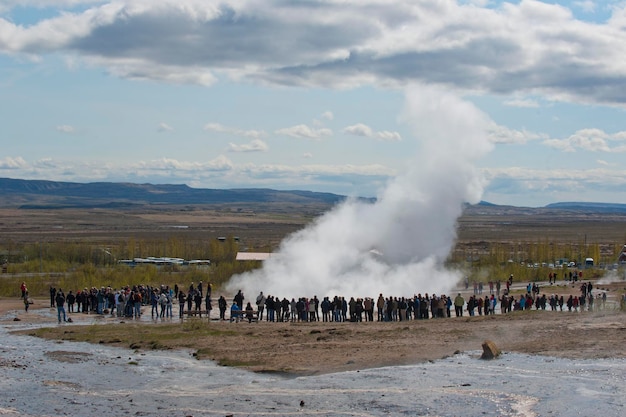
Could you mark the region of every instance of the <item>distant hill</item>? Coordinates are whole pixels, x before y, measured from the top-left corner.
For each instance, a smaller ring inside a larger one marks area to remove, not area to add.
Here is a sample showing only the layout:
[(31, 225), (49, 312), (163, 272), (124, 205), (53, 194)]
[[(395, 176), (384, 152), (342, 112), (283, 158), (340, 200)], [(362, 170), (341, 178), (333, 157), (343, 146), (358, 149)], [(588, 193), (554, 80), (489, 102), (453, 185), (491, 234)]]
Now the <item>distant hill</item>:
[(561, 202), (547, 205), (546, 208), (575, 211), (590, 212), (596, 213), (600, 212), (605, 213), (626, 213), (626, 204), (612, 203), (604, 203), (582, 202)]
[[(108, 182), (80, 183), (39, 180), (28, 180), (0, 178), (0, 207), (9, 208), (36, 209), (85, 208), (128, 208), (149, 205), (191, 205), (244, 203), (249, 204), (315, 204), (328, 207), (345, 200), (346, 196), (328, 193), (294, 190), (283, 191), (270, 189), (256, 188), (228, 189), (202, 189), (192, 188), (186, 185), (118, 183)], [(554, 211), (559, 212), (568, 211), (582, 213), (613, 213), (626, 214), (626, 204), (572, 202), (554, 203), (541, 208), (502, 206), (487, 202), (482, 200), (479, 204), (466, 206), (466, 213), (477, 214), (529, 214)], [(364, 201), (375, 201), (364, 197)]]
[(484, 201), (480, 201), (477, 205), (467, 205), (466, 210), (478, 215), (482, 212), (490, 214), (500, 213), (503, 214), (510, 214), (515, 211), (518, 214), (535, 214), (540, 213), (545, 214), (553, 212), (570, 212), (580, 214), (588, 213), (591, 214), (626, 214), (626, 204), (612, 203), (580, 202), (561, 202), (549, 204), (543, 207), (531, 207), (515, 206), (499, 205)]
[(195, 189), (186, 185), (115, 183), (108, 182), (84, 183), (63, 182), (39, 180), (27, 180), (0, 178), (0, 207), (9, 207), (29, 209), (80, 208), (118, 208), (155, 204), (181, 205), (190, 204), (258, 203), (293, 203), (298, 204), (317, 203), (327, 205), (333, 205), (346, 199), (345, 196), (327, 193), (294, 190), (286, 191), (253, 188), (247, 189)]

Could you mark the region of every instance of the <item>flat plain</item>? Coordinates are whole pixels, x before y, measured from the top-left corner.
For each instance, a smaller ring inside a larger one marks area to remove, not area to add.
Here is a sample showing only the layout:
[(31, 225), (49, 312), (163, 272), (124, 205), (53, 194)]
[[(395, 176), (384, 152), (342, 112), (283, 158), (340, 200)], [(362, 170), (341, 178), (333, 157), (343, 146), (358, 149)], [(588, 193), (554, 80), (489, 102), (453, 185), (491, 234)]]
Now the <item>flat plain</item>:
[[(161, 238), (173, 235), (195, 239), (199, 238), (208, 239), (224, 236), (236, 236), (251, 246), (269, 245), (274, 247), (287, 235), (299, 230), (332, 207), (325, 204), (297, 204), (285, 202), (280, 203), (193, 205), (160, 205), (123, 209), (30, 209), (0, 208), (0, 232), (4, 241), (23, 242), (34, 242), (64, 240), (114, 241), (123, 238)], [(500, 206), (469, 206), (458, 220), (458, 245), (480, 242), (535, 242), (543, 240), (558, 243), (600, 243), (626, 242), (626, 213), (605, 213), (592, 211)]]
[[(332, 323), (233, 323), (202, 319), (188, 319), (154, 324), (125, 322), (114, 318), (107, 325), (82, 327), (80, 317), (73, 325), (49, 327), (27, 333), (53, 339), (80, 340), (135, 348), (139, 350), (185, 348), (194, 350), (199, 358), (212, 359), (223, 365), (241, 367), (259, 372), (276, 372), (296, 375), (324, 373), (352, 369), (416, 363), (448, 356), (460, 351), (477, 351), (485, 339), (492, 340), (505, 351), (575, 358), (625, 358), (626, 329), (625, 316), (613, 303), (611, 308), (590, 312), (525, 311), (502, 315), (392, 322)], [(4, 242), (78, 241), (93, 242), (110, 242), (130, 238), (166, 238), (170, 236), (193, 239), (210, 239), (222, 236), (238, 236), (242, 244), (254, 247), (268, 245), (274, 247), (287, 235), (300, 229), (329, 208), (322, 205), (272, 205), (144, 207), (126, 210), (87, 209), (39, 210), (0, 209), (0, 231)], [(626, 215), (605, 214), (534, 209), (476, 207), (470, 209), (458, 220), (459, 234), (457, 246), (475, 246), (488, 242), (551, 241), (556, 242), (581, 241), (605, 244), (626, 243)], [(41, 316), (22, 312), (19, 300), (0, 300), (1, 312), (15, 312), (25, 321), (41, 322)], [(559, 283), (541, 288), (549, 294), (579, 294), (578, 284)], [(600, 291), (608, 291), (612, 300), (618, 300), (626, 290), (626, 282), (619, 281), (595, 287)], [(12, 316), (8, 313), (4, 324), (9, 324)]]

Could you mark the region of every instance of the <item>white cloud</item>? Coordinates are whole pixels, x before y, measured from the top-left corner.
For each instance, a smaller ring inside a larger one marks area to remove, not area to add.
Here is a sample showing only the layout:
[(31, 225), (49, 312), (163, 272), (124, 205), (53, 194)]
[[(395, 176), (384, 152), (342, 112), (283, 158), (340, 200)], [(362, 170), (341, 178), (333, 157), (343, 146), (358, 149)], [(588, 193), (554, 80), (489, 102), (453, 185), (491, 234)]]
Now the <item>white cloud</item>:
[(566, 152), (574, 152), (578, 149), (593, 152), (624, 152), (626, 147), (621, 146), (611, 147), (612, 142), (623, 140), (626, 132), (622, 131), (611, 135), (599, 129), (583, 129), (564, 139), (548, 139), (544, 141), (544, 145)]
[(200, 163), (200, 162), (181, 161), (171, 158), (164, 158), (147, 161), (142, 161), (126, 167), (119, 167), (120, 170), (125, 171), (129, 171), (140, 170), (145, 172), (148, 171), (168, 171), (182, 173), (209, 171), (228, 171), (233, 169), (233, 164), (229, 159), (223, 156), (219, 156), (219, 157), (207, 162)]
[[(7, 176), (28, 179), (42, 179), (83, 182), (102, 181), (169, 183), (176, 182), (189, 184), (199, 188), (222, 188), (266, 186), (272, 188), (288, 187), (302, 189), (302, 184), (307, 184), (306, 188), (352, 195), (373, 196), (378, 188), (399, 174), (396, 170), (379, 164), (359, 165), (348, 164), (340, 165), (314, 164), (289, 165), (283, 164), (236, 164), (222, 155), (206, 162), (185, 161), (169, 158), (164, 158), (127, 164), (113, 163), (102, 163), (98, 161), (57, 161), (50, 158), (43, 158), (30, 164), (21, 157), (0, 159), (0, 172), (5, 171)], [(521, 167), (485, 168), (481, 170), (489, 183), (486, 189), (486, 199), (496, 194), (503, 205), (509, 197), (512, 204), (527, 205), (529, 201), (555, 202), (573, 198), (586, 188), (585, 201), (594, 201), (591, 192), (602, 191), (608, 194), (622, 193), (626, 184), (626, 170), (611, 169), (612, 164), (599, 163), (601, 168), (587, 170), (582, 167), (544, 170)], [(525, 195), (524, 200), (519, 200), (519, 195)]]
[(57, 161), (47, 158), (36, 161), (32, 166), (22, 158), (6, 158), (0, 161), (0, 171), (10, 171), (10, 177), (29, 179), (45, 179), (81, 182), (101, 181), (171, 183), (176, 182), (190, 184), (202, 188), (231, 188), (237, 186), (253, 187), (260, 186), (278, 188), (282, 185), (302, 189), (302, 184), (307, 183), (306, 189), (316, 188), (320, 190), (348, 194), (352, 194), (358, 185), (363, 195), (372, 196), (380, 184), (397, 174), (396, 170), (379, 164), (359, 165), (347, 164), (343, 165), (305, 164), (288, 165), (284, 164), (236, 164), (226, 157), (222, 155), (206, 162), (184, 161), (172, 158), (163, 158), (126, 164), (118, 163), (103, 163), (99, 161)]
[(325, 128), (315, 129), (303, 124), (299, 124), (291, 127), (280, 129), (275, 131), (276, 134), (288, 136), (295, 138), (313, 139), (316, 140), (320, 139), (324, 137), (332, 136), (332, 130)]
[(526, 108), (536, 108), (540, 107), (539, 103), (535, 100), (527, 99), (512, 99), (510, 100), (506, 100), (503, 104), (507, 106), (513, 107)]
[(11, 158), (13, 157), (5, 157), (4, 159), (0, 159), (0, 169), (4, 170), (23, 169), (27, 168), (28, 166), (27, 162), (21, 157)]
[(584, 12), (591, 13), (595, 12), (596, 8), (596, 4), (595, 1), (591, 0), (582, 0), (578, 1), (574, 1), (573, 4), (577, 7), (584, 11)]
[(387, 176), (396, 175), (396, 171), (387, 167), (378, 164), (360, 165), (347, 164), (343, 165), (325, 165), (321, 164), (301, 165), (267, 164), (262, 165), (246, 165), (246, 171), (259, 175), (276, 174), (280, 173), (286, 176), (294, 175), (310, 177), (311, 176), (329, 176), (355, 175), (374, 176)]
[(174, 130), (172, 127), (167, 124), (163, 122), (160, 122), (157, 129), (160, 132), (170, 132)]
[(501, 125), (493, 124), (488, 131), (489, 137), (493, 144), (521, 144), (540, 139), (548, 139), (548, 136), (544, 134), (531, 132), (524, 130), (519, 130), (511, 129)]
[(96, 4), (102, 4), (103, 0), (2, 0), (0, 7), (0, 12), (7, 12), (17, 7), (25, 8), (32, 7), (42, 9), (48, 7), (72, 7)]
[(231, 152), (264, 152), (269, 149), (268, 145), (263, 141), (259, 139), (256, 139), (246, 144), (238, 144), (230, 143), (228, 150)]
[(341, 132), (352, 135), (365, 137), (383, 141), (401, 141), (402, 139), (401, 135), (397, 132), (387, 131), (375, 131), (370, 127), (361, 123), (345, 127)]
[(70, 134), (75, 132), (75, 128), (73, 126), (67, 125), (60, 125), (56, 127), (57, 132), (66, 133)]
[(306, 159), (310, 159), (313, 158), (313, 154), (309, 152), (306, 152), (301, 156)]
[(324, 125), (325, 121), (331, 121), (334, 119), (334, 115), (331, 111), (326, 111), (319, 116), (321, 120), (315, 119), (313, 121), (313, 125), (318, 127)]
[(397, 132), (393, 131), (377, 131), (375, 135), (376, 138), (385, 141), (401, 141), (402, 139), (401, 135)]
[(460, 0), (461, 3), (464, 3), (476, 6), (483, 7), (484, 7), (490, 4), (491, 0)]
[(267, 136), (266, 132), (259, 130), (246, 130), (233, 127), (224, 126), (218, 123), (209, 123), (204, 126), (204, 130), (216, 132), (221, 133), (225, 133), (233, 135), (258, 139)]
[[(569, 201), (615, 201), (614, 197), (616, 193), (622, 193), (626, 184), (626, 170), (613, 170), (606, 167), (593, 169), (571, 168), (543, 170), (515, 167), (509, 168), (494, 168), (484, 169), (483, 172), (490, 181), (485, 194), (485, 200), (489, 201), (495, 197), (501, 204), (510, 204), (520, 206), (528, 205), (528, 202), (536, 202), (542, 205), (550, 202)], [(523, 195), (523, 200), (519, 199)]]
[(58, 168), (64, 169), (65, 167), (60, 163), (51, 158), (43, 158), (34, 162), (33, 166), (38, 169), (42, 168), (49, 169), (60, 169)]
[(368, 126), (363, 124), (357, 124), (355, 125), (349, 126), (343, 129), (343, 132), (349, 134), (358, 136), (371, 137), (375, 134), (374, 133), (372, 129)]
[[(71, 6), (79, 3), (68, 1), (53, 4), (68, 7), (67, 11), (27, 26), (0, 18), (0, 52), (44, 57), (58, 53), (81, 58), (89, 64), (104, 67), (112, 74), (127, 78), (210, 85), (222, 78), (283, 85), (320, 86), (328, 88), (364, 85), (404, 85), (409, 82), (445, 84), (459, 89), (500, 94), (527, 93), (562, 100), (623, 104), (626, 87), (626, 33), (623, 29), (624, 8), (615, 5), (612, 17), (605, 22), (594, 23), (577, 20), (571, 10), (563, 6), (532, 0), (488, 4), (481, 0), (462, 3), (450, 1), (406, 0), (387, 1), (369, 0), (286, 2), (278, 0), (256, 1), (225, 0), (209, 4), (202, 0), (118, 1), (84, 2), (87, 6), (76, 12)], [(509, 105), (535, 105), (531, 100), (512, 100)], [(577, 6), (592, 11), (594, 2), (580, 1)]]

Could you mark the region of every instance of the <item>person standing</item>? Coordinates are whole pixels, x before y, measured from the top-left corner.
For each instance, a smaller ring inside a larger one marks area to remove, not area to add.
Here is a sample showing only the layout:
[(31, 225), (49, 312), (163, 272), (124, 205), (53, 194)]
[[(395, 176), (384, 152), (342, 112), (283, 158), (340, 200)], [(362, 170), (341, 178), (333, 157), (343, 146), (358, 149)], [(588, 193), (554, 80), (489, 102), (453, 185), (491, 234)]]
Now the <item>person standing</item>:
[(221, 297), (218, 300), (218, 305), (220, 312), (220, 320), (225, 320), (225, 312), (227, 308), (227, 304), (226, 300), (223, 296), (219, 296)]
[(179, 309), (179, 318), (181, 318), (181, 320), (184, 316), (184, 312), (186, 297), (183, 291), (181, 289), (178, 293)]
[(74, 306), (76, 299), (76, 298), (72, 291), (69, 291), (68, 296), (67, 294), (66, 300), (68, 307), (68, 311), (69, 313), (73, 313), (74, 311)]
[(376, 309), (378, 312), (378, 321), (384, 321), (385, 319), (385, 311), (384, 313), (385, 305), (385, 297), (383, 297), (382, 293), (378, 296), (378, 300), (376, 300)]
[(55, 303), (57, 292), (56, 288), (55, 288), (51, 286), (50, 289), (50, 306), (51, 308), (55, 307)]
[(243, 310), (243, 303), (245, 298), (244, 295), (240, 289), (237, 294), (235, 296), (233, 302), (236, 303), (239, 308), (239, 310)]
[(212, 308), (212, 302), (211, 297), (209, 292), (207, 291), (205, 299), (205, 306), (207, 318), (210, 320), (210, 315)]
[(55, 301), (57, 309), (58, 321), (59, 325), (61, 322), (61, 316), (63, 317), (63, 321), (66, 322), (67, 320), (66, 316), (65, 307), (64, 307), (66, 299), (64, 294), (62, 290), (60, 289), (59, 288), (58, 293), (55, 289), (56, 295), (54, 302)]
[(201, 317), (201, 312), (202, 312), (201, 308), (202, 304), (202, 296), (200, 290), (197, 290), (194, 295), (194, 299), (193, 299), (195, 307), (195, 311), (196, 311), (199, 317)]
[(173, 299), (172, 295), (168, 293), (166, 297), (166, 318), (169, 317), (170, 319), (173, 318)]
[(156, 288), (153, 288), (150, 293), (151, 314), (152, 318), (160, 316), (159, 315), (158, 307), (159, 301), (159, 295)]
[(139, 291), (135, 291), (133, 294), (132, 298), (133, 302), (133, 314), (136, 319), (140, 318), (141, 314), (142, 297)]
[(245, 310), (246, 314), (245, 316), (249, 323), (251, 323), (253, 319), (254, 314), (254, 310), (250, 302), (248, 302)]
[(117, 295), (116, 303), (117, 317), (122, 317), (124, 316), (124, 312), (126, 300), (125, 291), (121, 290)]
[(25, 312), (28, 312), (29, 306), (31, 302), (30, 301), (28, 296), (28, 292), (25, 292), (25, 293), (22, 298), (23, 298), (25, 308)]
[(266, 299), (262, 291), (261, 291), (257, 297), (256, 299), (256, 303), (258, 312), (258, 320), (262, 322), (263, 317), (263, 313), (265, 305)]
[(272, 321), (272, 323), (275, 319), (274, 301), (272, 296), (270, 295), (269, 294), (265, 301), (266, 305), (267, 312), (266, 315), (266, 321)]
[(193, 311), (192, 310), (194, 295), (194, 291), (189, 291), (186, 298), (187, 304), (187, 311), (189, 312)]

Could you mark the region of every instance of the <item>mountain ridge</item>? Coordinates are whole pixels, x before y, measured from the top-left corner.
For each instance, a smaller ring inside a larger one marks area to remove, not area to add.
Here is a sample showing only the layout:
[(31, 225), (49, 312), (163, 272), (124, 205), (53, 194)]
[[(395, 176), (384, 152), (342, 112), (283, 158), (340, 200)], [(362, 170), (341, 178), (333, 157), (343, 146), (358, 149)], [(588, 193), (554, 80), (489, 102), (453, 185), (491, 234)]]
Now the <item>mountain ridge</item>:
[(183, 184), (147, 184), (103, 182), (81, 183), (40, 180), (28, 180), (5, 178), (0, 178), (0, 207), (55, 209), (60, 208), (129, 207), (150, 204), (165, 204), (172, 205), (242, 203), (320, 203), (332, 205), (345, 200), (346, 196), (329, 193), (294, 190), (285, 191), (261, 188), (219, 189), (196, 189)]
[[(247, 203), (281, 203), (334, 205), (345, 200), (347, 196), (330, 193), (299, 190), (278, 190), (266, 188), (240, 188), (226, 189), (192, 188), (185, 184), (160, 184), (119, 182), (99, 182), (83, 183), (41, 180), (30, 180), (6, 178), (0, 178), (0, 207), (26, 209), (100, 208), (128, 208), (146, 205), (177, 205)], [(548, 210), (599, 213), (626, 213), (626, 204), (591, 202), (559, 202), (536, 208), (499, 205), (485, 201), (469, 206), (474, 210)], [(373, 202), (375, 198), (361, 198), (361, 200)]]

